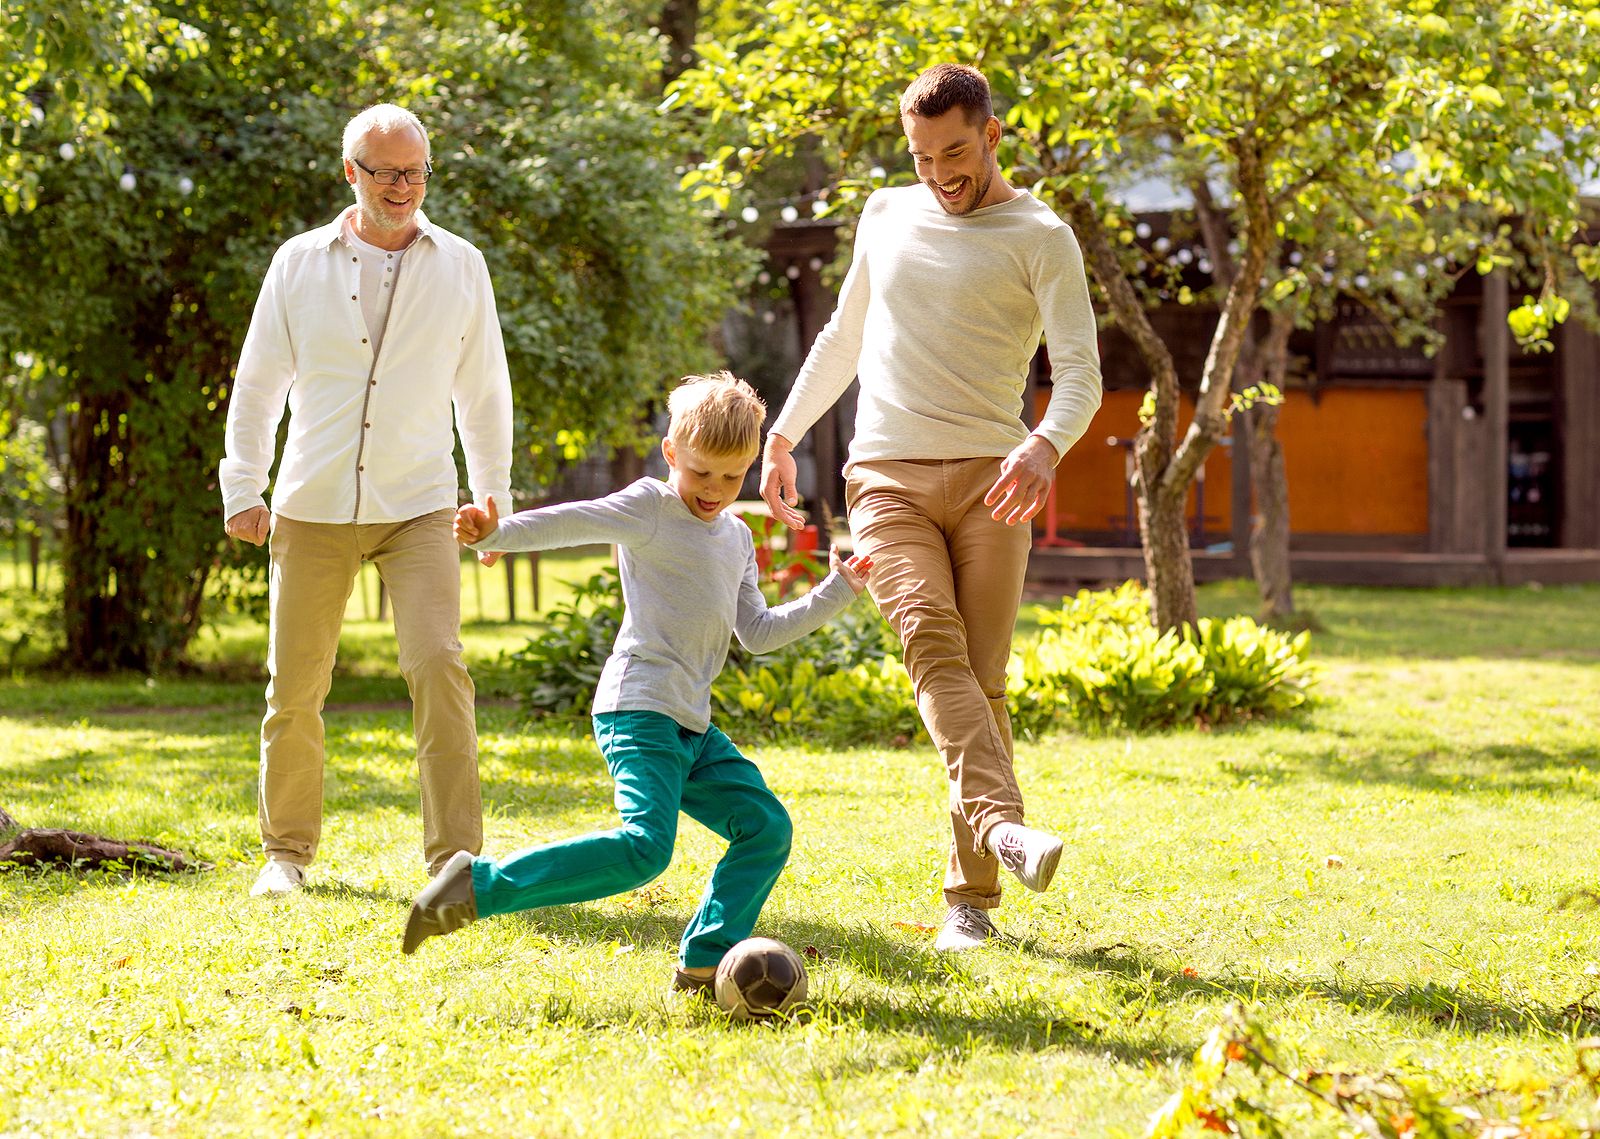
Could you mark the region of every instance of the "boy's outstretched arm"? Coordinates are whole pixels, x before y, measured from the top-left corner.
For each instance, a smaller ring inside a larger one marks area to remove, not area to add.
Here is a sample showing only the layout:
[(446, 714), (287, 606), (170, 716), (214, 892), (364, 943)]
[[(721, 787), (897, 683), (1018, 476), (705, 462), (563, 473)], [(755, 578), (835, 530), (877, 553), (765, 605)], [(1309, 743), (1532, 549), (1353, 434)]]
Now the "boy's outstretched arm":
[[(456, 539), (463, 547), (488, 539), (499, 527), (499, 517), (494, 498), (491, 494), (486, 500), (486, 508), (480, 508), (473, 504), (464, 505), (458, 509), (452, 527)], [(492, 567), (502, 556), (500, 552), (480, 552), (476, 554), (483, 565)]]

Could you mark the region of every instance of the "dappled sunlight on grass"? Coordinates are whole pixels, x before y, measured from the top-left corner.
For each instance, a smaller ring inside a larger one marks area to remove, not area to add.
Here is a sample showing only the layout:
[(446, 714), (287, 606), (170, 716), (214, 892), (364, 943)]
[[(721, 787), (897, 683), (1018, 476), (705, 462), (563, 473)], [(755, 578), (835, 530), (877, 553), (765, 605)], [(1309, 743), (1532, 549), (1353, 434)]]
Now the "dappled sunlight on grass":
[[(977, 1103), (997, 1134), (1135, 1134), (1190, 1070), (1190, 1056), (1236, 1000), (1250, 1004), (1294, 1062), (1365, 1072), (1423, 1063), (1438, 1087), (1486, 1087), (1511, 1056), (1550, 1080), (1571, 1071), (1573, 1040), (1600, 1033), (1600, 915), (1556, 906), (1569, 891), (1600, 888), (1591, 851), (1600, 820), (1600, 671), (1583, 611), (1594, 592), (1543, 591), (1549, 613), (1494, 591), (1404, 595), (1417, 614), (1386, 623), (1390, 593), (1304, 589), (1326, 626), (1311, 642), (1327, 671), (1314, 704), (1286, 722), (1139, 735), (1051, 735), (1017, 745), (1029, 820), (1062, 834), (1068, 850), (1049, 893), (1006, 887), (997, 921), (1014, 940), (952, 959), (931, 952), (948, 841), (942, 765), (929, 747), (839, 749), (740, 741), (792, 813), (795, 850), (757, 929), (806, 953), (811, 1007), (791, 1025), (742, 1027), (666, 991), (679, 936), (725, 846), (685, 817), (671, 868), (653, 883), (620, 897), (481, 921), (406, 958), (397, 949), (405, 908), (425, 880), (409, 707), (393, 694), (392, 646), (377, 629), (351, 629), (351, 669), (333, 687), (323, 842), (304, 893), (264, 904), (245, 897), (256, 867), (255, 776), (261, 693), (256, 679), (21, 680), (0, 688), (0, 802), (24, 822), (152, 838), (218, 863), (213, 872), (170, 878), (0, 872), (0, 1004), (9, 1026), (0, 1073), (0, 1128), (92, 1133), (543, 1134), (651, 1134), (668, 1102), (681, 1131), (783, 1131), (808, 1135), (944, 1133), (968, 1126)], [(478, 708), (487, 852), (495, 854), (615, 825), (611, 783), (585, 723), (542, 723), (503, 701)], [(526, 632), (483, 626), (474, 668)], [(1280, 1097), (1292, 1134), (1334, 1134)], [(1508, 629), (1525, 626), (1522, 652), (1491, 651)]]

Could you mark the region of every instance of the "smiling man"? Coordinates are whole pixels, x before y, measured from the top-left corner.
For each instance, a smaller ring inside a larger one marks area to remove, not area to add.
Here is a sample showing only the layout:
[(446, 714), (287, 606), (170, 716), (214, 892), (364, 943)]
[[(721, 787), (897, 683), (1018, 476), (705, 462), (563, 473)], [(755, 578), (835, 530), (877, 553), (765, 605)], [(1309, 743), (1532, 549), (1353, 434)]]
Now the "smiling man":
[[(853, 259), (833, 317), (818, 337), (771, 432), (763, 460), (762, 492), (777, 518), (799, 526), (792, 447), (859, 376), (857, 423), (845, 470), (851, 527), (858, 547), (875, 559), (869, 589), (901, 639), (921, 715), (947, 767), (952, 841), (943, 890), (948, 910), (935, 945), (944, 950), (969, 949), (998, 934), (986, 912), (1000, 902), (999, 864), (1034, 891), (1047, 888), (1063, 850), (1059, 838), (1024, 825), (1005, 701), (1005, 674), (1031, 539), (1029, 520), (1044, 506), (1060, 459), (1087, 427), (1102, 398), (1096, 332), (1080, 251), (1072, 231), (1048, 207), (1001, 176), (996, 154), (1001, 135), (985, 78), (973, 68), (945, 63), (920, 74), (900, 99), (901, 121), (920, 184), (874, 192), (858, 224)], [(1042, 333), (1047, 341), (1054, 385), (1045, 414), (1030, 433), (1022, 418), (1026, 374)]]
[[(271, 262), (243, 347), (228, 408), (225, 457), (219, 470), (227, 534), (257, 545), (271, 540), (267, 710), (261, 729), (259, 812), (266, 861), (251, 891), (257, 896), (287, 894), (301, 886), (320, 839), (324, 761), (323, 702), (328, 692), (345, 607), (363, 561), (374, 562), (392, 599), (400, 665), (413, 701), (427, 864), (435, 873), (456, 850), (479, 850), (482, 830), (472, 683), (460, 658), (458, 552), (450, 527), (459, 496), (453, 450), (458, 430), (475, 501), (510, 503), (511, 396), (507, 366), (491, 284), (483, 257), (474, 246), (429, 221), (421, 208), (433, 170), (427, 133), (413, 113), (386, 103), (362, 111), (344, 129), (342, 171), (356, 198), (333, 222), (284, 243)], [(291, 418), (269, 510), (264, 499), (285, 405)]]

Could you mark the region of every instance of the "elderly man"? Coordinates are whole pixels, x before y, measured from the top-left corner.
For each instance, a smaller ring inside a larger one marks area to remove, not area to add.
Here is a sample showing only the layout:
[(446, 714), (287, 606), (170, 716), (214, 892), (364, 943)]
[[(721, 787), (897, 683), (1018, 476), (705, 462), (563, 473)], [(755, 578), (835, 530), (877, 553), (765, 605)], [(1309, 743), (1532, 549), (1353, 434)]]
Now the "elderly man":
[[(301, 888), (320, 838), (324, 763), (323, 703), (329, 688), (345, 607), (363, 561), (374, 563), (392, 599), (399, 659), (413, 701), (426, 860), (433, 873), (457, 850), (479, 851), (482, 829), (472, 682), (462, 662), (459, 635), (459, 560), (450, 525), (458, 499), (452, 420), (460, 435), (475, 502), (509, 503), (512, 398), (491, 282), (480, 251), (432, 222), (420, 210), (432, 172), (429, 139), (416, 116), (385, 103), (352, 118), (343, 135), (343, 169), (356, 201), (330, 223), (285, 242), (271, 262), (241, 354), (228, 410), (225, 457), (219, 468), (227, 534), (256, 545), (271, 540), (267, 710), (261, 729), (259, 816), (266, 859), (251, 895), (281, 895)], [(285, 403), (291, 417), (270, 513), (264, 499)]]
[[(947, 766), (952, 842), (943, 889), (948, 908), (935, 947), (962, 951), (998, 934), (987, 912), (1000, 902), (999, 865), (1033, 891), (1047, 888), (1063, 852), (1060, 839), (1024, 824), (1005, 697), (1005, 675), (1031, 540), (1029, 520), (1046, 502), (1060, 458), (1085, 431), (1102, 398), (1095, 326), (1079, 247), (1071, 230), (1043, 202), (1005, 182), (995, 155), (1001, 134), (985, 78), (971, 67), (943, 63), (918, 76), (901, 98), (901, 122), (920, 184), (876, 191), (865, 205), (837, 309), (814, 345), (769, 436), (763, 464), (763, 495), (780, 520), (799, 525), (792, 447), (858, 375), (861, 382), (856, 427), (846, 471), (850, 523), (858, 548), (875, 558), (871, 594), (902, 641), (921, 717)], [(1042, 331), (1048, 342), (1055, 387), (1039, 426), (1030, 432), (1021, 419), (1024, 380)]]

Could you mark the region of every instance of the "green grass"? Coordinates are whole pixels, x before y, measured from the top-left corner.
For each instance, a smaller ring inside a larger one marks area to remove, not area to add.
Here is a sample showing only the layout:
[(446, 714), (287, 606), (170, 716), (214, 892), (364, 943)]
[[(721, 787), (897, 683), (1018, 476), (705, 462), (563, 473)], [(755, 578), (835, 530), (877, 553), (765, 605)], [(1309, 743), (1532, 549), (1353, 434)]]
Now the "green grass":
[[(678, 936), (721, 849), (687, 820), (672, 869), (649, 888), (611, 900), (487, 920), (402, 958), (397, 940), (406, 905), (424, 881), (408, 713), (375, 704), (399, 695), (387, 633), (373, 621), (351, 623), (332, 700), (324, 845), (304, 894), (265, 904), (245, 897), (256, 866), (254, 792), (260, 632), (244, 624), (223, 629), (198, 679), (89, 681), (23, 676), (0, 687), (0, 801), (23, 822), (153, 838), (217, 863), (213, 872), (176, 878), (0, 874), (0, 1135), (1133, 1135), (1193, 1072), (1191, 1055), (1237, 1000), (1250, 1005), (1290, 1067), (1405, 1073), (1456, 1099), (1516, 1081), (1559, 1085), (1535, 1098), (1561, 1121), (1587, 1120), (1592, 1099), (1571, 1082), (1575, 1040), (1600, 1033), (1600, 915), (1555, 906), (1568, 890), (1600, 887), (1593, 836), (1600, 831), (1600, 588), (1406, 591), (1302, 588), (1296, 598), (1320, 623), (1312, 649), (1325, 669), (1317, 705), (1294, 722), (1221, 731), (1087, 739), (1065, 734), (1018, 746), (1018, 767), (1032, 817), (1069, 840), (1057, 885), (1045, 896), (1009, 889), (998, 920), (1018, 941), (953, 959), (932, 954), (946, 826), (939, 763), (928, 750), (750, 748), (797, 822), (796, 850), (758, 929), (812, 952), (812, 1013), (797, 1024), (743, 1027), (665, 992)], [(610, 825), (610, 786), (591, 740), (525, 723), (515, 707), (487, 700), (479, 712), (488, 853)], [(1343, 1134), (1334, 1116), (1276, 1080), (1258, 1096), (1295, 1136)], [(476, 624), (466, 634), (477, 674), (530, 627)], [(1255, 610), (1247, 583), (1202, 589), (1208, 614)]]

